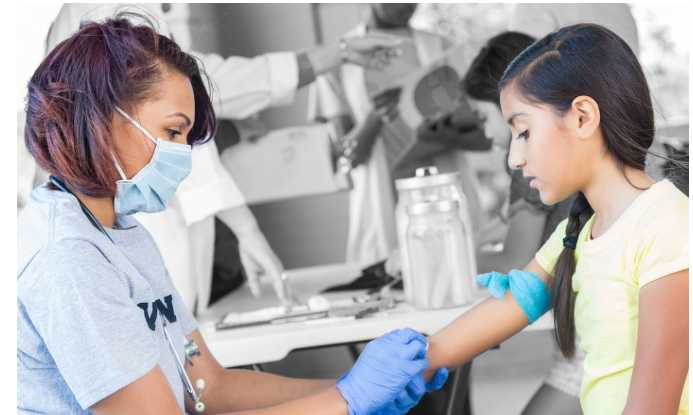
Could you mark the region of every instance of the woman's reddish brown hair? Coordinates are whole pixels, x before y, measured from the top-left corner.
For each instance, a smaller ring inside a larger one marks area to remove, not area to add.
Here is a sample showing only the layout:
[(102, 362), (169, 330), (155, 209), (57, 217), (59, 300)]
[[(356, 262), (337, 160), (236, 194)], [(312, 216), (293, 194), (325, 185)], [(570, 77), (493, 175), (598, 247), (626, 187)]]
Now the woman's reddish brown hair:
[(206, 77), (194, 57), (182, 51), (178, 45), (170, 39), (157, 33), (150, 25), (133, 25), (128, 18), (149, 22), (146, 17), (130, 12), (122, 12), (102, 23), (83, 22), (77, 32), (54, 48), (39, 66), (29, 81), (26, 111), (25, 139), (27, 147), (41, 168), (61, 180), (71, 189), (91, 197), (113, 197), (116, 193), (116, 181), (120, 180), (111, 155), (116, 152), (112, 132), (112, 121), (116, 105), (127, 112), (144, 99), (154, 97), (157, 85), (168, 70), (176, 71), (190, 78), (195, 100), (195, 122), (188, 136), (188, 143), (194, 146), (206, 142), (216, 134), (217, 123), (211, 100), (203, 81)]

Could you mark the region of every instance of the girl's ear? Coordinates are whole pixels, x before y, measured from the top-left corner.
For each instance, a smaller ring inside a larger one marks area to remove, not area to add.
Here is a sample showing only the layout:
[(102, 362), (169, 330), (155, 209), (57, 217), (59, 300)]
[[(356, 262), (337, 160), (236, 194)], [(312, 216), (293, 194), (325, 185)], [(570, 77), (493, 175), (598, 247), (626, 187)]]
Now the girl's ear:
[(600, 112), (598, 104), (590, 96), (579, 96), (573, 100), (570, 110), (578, 136), (581, 139), (587, 139), (593, 136), (598, 130), (600, 123)]

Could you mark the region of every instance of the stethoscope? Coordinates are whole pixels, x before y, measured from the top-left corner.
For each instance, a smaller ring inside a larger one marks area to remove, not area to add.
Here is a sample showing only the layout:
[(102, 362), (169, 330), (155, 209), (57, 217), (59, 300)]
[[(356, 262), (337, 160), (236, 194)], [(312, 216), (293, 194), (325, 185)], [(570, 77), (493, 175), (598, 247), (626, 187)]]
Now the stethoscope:
[[(204, 380), (201, 378), (196, 381), (196, 385), (197, 393), (193, 387), (193, 386), (176, 351), (172, 341), (168, 333), (166, 320), (162, 313), (159, 310), (159, 316), (161, 317), (164, 334), (178, 370), (185, 390), (188, 395), (195, 404), (195, 408), (198, 413), (204, 411), (205, 406), (200, 400), (205, 384)], [(191, 356), (196, 355), (200, 355), (199, 349), (192, 338), (188, 339), (184, 337), (185, 359), (193, 366)]]
[[(183, 384), (185, 391), (195, 404), (195, 408), (198, 413), (204, 411), (205, 406), (200, 400), (205, 384), (204, 380), (200, 378), (196, 382), (196, 388), (194, 388), (177, 353), (173, 343), (168, 333), (166, 320), (163, 314), (159, 311), (159, 316), (161, 317), (163, 330), (167, 342)], [(198, 347), (192, 338), (188, 339), (184, 337), (184, 347), (186, 360), (193, 366), (191, 358), (194, 355), (201, 355)], [(85, 205), (77, 198), (80, 207), (91, 223), (95, 227), (108, 238), (111, 242), (115, 243), (102, 226)], [(74, 195), (71, 191), (68, 190), (60, 180), (51, 175), (49, 178), (50, 182), (64, 192)]]

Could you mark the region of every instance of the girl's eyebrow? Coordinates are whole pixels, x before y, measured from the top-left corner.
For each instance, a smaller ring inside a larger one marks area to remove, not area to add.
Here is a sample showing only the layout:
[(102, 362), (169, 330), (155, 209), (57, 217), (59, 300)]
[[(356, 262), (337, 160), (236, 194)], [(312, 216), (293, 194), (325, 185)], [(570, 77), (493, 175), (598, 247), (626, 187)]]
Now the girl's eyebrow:
[(507, 122), (509, 125), (513, 125), (514, 123), (514, 119), (517, 117), (529, 116), (529, 114), (520, 112), (515, 112), (511, 114), (511, 115), (507, 120)]

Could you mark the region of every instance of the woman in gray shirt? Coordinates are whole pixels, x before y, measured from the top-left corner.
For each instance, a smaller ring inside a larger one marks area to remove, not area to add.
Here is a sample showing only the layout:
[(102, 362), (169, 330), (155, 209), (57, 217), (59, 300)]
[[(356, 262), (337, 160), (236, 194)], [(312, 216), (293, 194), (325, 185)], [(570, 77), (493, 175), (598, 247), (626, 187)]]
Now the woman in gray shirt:
[[(51, 51), (29, 81), (25, 140), (38, 165), (51, 175), (50, 180), (33, 191), (26, 207), (18, 217), (17, 310), (17, 404), (19, 413), (74, 414), (144, 413), (148, 414), (219, 413), (253, 410), (263, 414), (325, 414), (406, 413), (427, 390), (440, 388), (448, 375), (444, 369), (427, 386), (419, 373), (427, 367), (425, 337), (411, 329), (396, 330), (370, 342), (351, 370), (339, 380), (297, 380), (248, 371), (223, 369), (208, 351), (191, 313), (185, 307), (168, 274), (159, 251), (148, 232), (130, 215), (161, 211), (191, 169), (191, 147), (208, 141), (216, 133), (216, 118), (197, 61), (167, 37), (159, 35), (149, 26), (134, 26), (121, 14), (102, 23), (84, 22), (78, 31)], [(187, 399), (180, 381), (186, 375), (204, 389), (203, 399), (186, 381)], [(193, 340), (201, 352), (186, 359), (185, 344)]]

